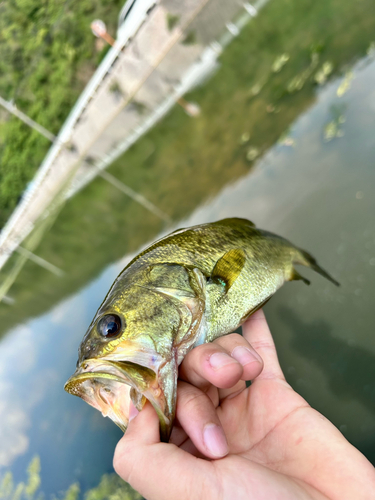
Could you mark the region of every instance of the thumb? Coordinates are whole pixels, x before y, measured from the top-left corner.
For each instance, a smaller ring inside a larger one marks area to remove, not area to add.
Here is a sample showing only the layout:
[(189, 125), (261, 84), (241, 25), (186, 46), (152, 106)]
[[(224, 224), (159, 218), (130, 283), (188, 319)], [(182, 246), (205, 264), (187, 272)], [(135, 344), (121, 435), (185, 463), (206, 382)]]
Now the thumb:
[(160, 442), (159, 429), (159, 420), (151, 404), (147, 402), (141, 412), (130, 422), (126, 433), (119, 442), (116, 448), (114, 458), (114, 468), (118, 475), (149, 500), (188, 500), (199, 497), (202, 487), (202, 482), (206, 483), (213, 474), (211, 470), (212, 466), (209, 462), (199, 459), (180, 449), (174, 445)]

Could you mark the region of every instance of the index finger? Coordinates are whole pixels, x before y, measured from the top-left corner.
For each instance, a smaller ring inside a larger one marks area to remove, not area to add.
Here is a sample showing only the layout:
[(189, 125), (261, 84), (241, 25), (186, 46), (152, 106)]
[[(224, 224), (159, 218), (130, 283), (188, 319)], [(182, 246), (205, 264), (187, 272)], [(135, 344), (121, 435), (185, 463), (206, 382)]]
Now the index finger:
[(275, 379), (286, 380), (280, 366), (275, 345), (269, 328), (263, 310), (258, 310), (242, 325), (243, 335), (244, 337), (252, 346), (256, 350), (263, 360), (264, 366), (262, 372), (253, 380), (270, 379)]

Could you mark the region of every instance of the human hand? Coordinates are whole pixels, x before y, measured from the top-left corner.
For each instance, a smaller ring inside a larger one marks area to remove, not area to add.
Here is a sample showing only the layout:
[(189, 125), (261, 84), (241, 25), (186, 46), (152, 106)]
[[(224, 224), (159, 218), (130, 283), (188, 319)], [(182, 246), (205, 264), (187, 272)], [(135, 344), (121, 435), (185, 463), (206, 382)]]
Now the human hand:
[[(127, 432), (116, 448), (114, 466), (118, 474), (149, 500), (235, 499), (260, 500), (328, 499), (333, 500), (375, 500), (375, 470), (365, 457), (346, 440), (333, 424), (311, 407), (286, 382), (278, 361), (273, 340), (262, 312), (258, 311), (243, 326), (243, 337), (235, 334), (222, 337), (210, 344), (205, 344), (194, 349), (186, 356), (180, 368), (176, 420), (170, 444), (160, 443), (158, 418), (151, 405), (147, 403), (144, 408), (129, 424)], [(248, 364), (242, 356), (240, 346), (247, 348), (250, 355)], [(245, 379), (253, 381), (250, 387), (246, 388)], [(254, 348), (263, 360), (257, 359)]]

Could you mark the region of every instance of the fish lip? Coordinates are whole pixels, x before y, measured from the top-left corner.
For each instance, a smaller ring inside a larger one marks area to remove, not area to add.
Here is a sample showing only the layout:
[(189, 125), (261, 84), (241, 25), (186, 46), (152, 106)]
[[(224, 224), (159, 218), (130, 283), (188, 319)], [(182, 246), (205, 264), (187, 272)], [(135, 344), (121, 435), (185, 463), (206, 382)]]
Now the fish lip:
[[(68, 380), (64, 385), (64, 389), (70, 394), (77, 395), (77, 392), (73, 389), (76, 385), (85, 380), (92, 379), (101, 379), (112, 380), (129, 385), (138, 390), (140, 389), (139, 384), (136, 383), (126, 370), (126, 368), (146, 372), (151, 376), (157, 378), (157, 373), (150, 368), (134, 363), (126, 361), (98, 360), (94, 358), (85, 361), (85, 364), (93, 365), (93, 370), (82, 372), (82, 364), (78, 367), (76, 371)], [(95, 365), (99, 365), (98, 367), (103, 368), (107, 366), (112, 369), (115, 368), (117, 372), (120, 372), (122, 376), (117, 375), (103, 371), (95, 371)]]
[(104, 372), (84, 372), (77, 374), (73, 374), (64, 385), (64, 390), (72, 395), (76, 395), (76, 391), (74, 390), (74, 386), (84, 380), (95, 378), (104, 379), (109, 379), (114, 380), (121, 383), (128, 383), (124, 379), (108, 373)]
[[(76, 371), (68, 380), (65, 384), (64, 389), (71, 394), (80, 397), (88, 402), (83, 396), (80, 390), (80, 386), (83, 381), (92, 379), (111, 380), (131, 387), (135, 389), (151, 403), (158, 415), (161, 427), (161, 435), (165, 441), (169, 437), (172, 420), (166, 414), (167, 407), (164, 393), (159, 382), (158, 369), (157, 371), (139, 364), (127, 361), (119, 361), (96, 359), (95, 358), (86, 360), (78, 367)], [(121, 420), (111, 418), (125, 433), (128, 422), (129, 415), (122, 415)], [(83, 372), (82, 371), (84, 365), (90, 365), (91, 370)], [(115, 369), (116, 373), (109, 373), (104, 369), (107, 367), (112, 370)], [(93, 406), (99, 409), (96, 405), (89, 403)]]

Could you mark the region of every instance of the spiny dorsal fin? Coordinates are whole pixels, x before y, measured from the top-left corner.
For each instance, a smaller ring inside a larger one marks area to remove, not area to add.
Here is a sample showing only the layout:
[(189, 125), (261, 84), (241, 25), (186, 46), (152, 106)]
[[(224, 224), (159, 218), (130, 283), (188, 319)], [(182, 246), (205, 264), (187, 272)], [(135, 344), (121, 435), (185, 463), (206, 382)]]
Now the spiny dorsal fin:
[(212, 224), (221, 225), (227, 225), (231, 227), (234, 227), (240, 225), (241, 227), (245, 226), (249, 226), (255, 228), (256, 226), (255, 224), (247, 219), (236, 217), (232, 217), (234, 218), (228, 218), (217, 221)]
[(227, 292), (235, 281), (239, 275), (243, 268), (246, 260), (246, 256), (245, 252), (241, 249), (232, 249), (224, 254), (216, 263), (211, 275), (212, 280), (217, 282), (224, 283)]

